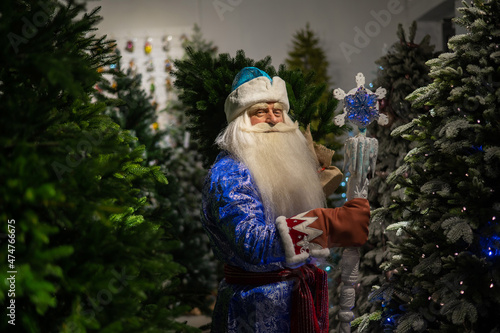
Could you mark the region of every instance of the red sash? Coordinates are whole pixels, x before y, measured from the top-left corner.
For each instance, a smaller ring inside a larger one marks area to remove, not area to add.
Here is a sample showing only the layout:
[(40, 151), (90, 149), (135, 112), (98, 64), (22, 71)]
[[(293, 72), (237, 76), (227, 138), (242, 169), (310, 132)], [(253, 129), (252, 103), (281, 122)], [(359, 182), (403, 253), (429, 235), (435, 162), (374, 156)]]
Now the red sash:
[(291, 333), (328, 333), (329, 322), (328, 321), (328, 299), (327, 276), (326, 272), (311, 264), (307, 264), (295, 269), (284, 269), (280, 271), (266, 272), (253, 272), (245, 271), (237, 267), (225, 265), (224, 270), (224, 274), (226, 282), (232, 284), (259, 286), (284, 281), (293, 280), (295, 282), (292, 293)]

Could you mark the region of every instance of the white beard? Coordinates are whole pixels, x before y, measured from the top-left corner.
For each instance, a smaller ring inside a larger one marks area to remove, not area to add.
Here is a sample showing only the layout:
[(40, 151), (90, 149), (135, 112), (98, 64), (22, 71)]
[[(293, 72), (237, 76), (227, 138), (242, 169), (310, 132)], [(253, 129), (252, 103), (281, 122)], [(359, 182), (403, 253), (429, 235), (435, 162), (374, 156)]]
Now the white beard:
[(307, 146), (306, 141), (297, 124), (293, 124), (288, 116), (285, 117), (285, 123), (279, 123), (272, 127), (265, 123), (261, 123), (254, 126), (250, 126), (248, 116), (244, 115), (234, 120), (218, 138), (217, 142), (221, 148), (228, 150), (246, 165), (255, 181), (268, 217), (273, 220), (279, 216), (291, 217), (297, 214), (325, 206), (325, 198), (319, 178), (317, 161)]

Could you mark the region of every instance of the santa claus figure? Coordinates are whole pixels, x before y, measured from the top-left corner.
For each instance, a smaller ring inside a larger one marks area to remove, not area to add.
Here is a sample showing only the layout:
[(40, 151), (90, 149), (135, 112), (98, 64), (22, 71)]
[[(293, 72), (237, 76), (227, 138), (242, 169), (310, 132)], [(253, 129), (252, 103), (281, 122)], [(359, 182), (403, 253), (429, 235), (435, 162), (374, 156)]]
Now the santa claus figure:
[(241, 70), (234, 79), (232, 90), (225, 102), (225, 110), (228, 126), (217, 138), (216, 143), (222, 150), (208, 174), (204, 187), (202, 220), (211, 242), (214, 253), (225, 264), (224, 277), (220, 284), (212, 324), (212, 332), (267, 332), (328, 332), (328, 295), (326, 273), (315, 265), (316, 259), (328, 256), (330, 247), (361, 246), (367, 240), (370, 211), (368, 201), (362, 198), (354, 198), (338, 208), (325, 208), (325, 195), (323, 185), (327, 183), (317, 156), (296, 122), (288, 116), (289, 106), (285, 82), (279, 77), (271, 77), (255, 67), (248, 67)]

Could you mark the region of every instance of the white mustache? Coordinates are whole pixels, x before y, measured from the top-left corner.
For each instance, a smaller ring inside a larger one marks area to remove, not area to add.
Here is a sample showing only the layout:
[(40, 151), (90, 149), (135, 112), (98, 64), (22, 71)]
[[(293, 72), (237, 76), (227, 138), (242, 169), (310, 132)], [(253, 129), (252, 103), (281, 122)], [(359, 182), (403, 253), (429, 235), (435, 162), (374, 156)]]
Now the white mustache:
[(282, 122), (279, 122), (273, 126), (267, 123), (261, 123), (248, 127), (241, 128), (242, 131), (249, 132), (263, 133), (282, 132), (280, 133), (291, 132), (297, 130), (299, 127), (298, 122), (294, 122), (293, 124), (289, 125)]

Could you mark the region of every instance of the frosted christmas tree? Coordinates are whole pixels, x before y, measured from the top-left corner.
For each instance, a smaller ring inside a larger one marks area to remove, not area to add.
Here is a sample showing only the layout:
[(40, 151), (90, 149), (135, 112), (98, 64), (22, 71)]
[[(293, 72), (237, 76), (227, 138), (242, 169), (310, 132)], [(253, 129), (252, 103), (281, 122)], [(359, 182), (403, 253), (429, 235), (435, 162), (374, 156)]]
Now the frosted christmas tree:
[(393, 274), (390, 281), (374, 292), (373, 298), (382, 300), (381, 323), (383, 331), (412, 332), (499, 332), (498, 309), (500, 305), (500, 225), (498, 221), (500, 210), (499, 172), (500, 158), (500, 117), (498, 112), (500, 91), (500, 33), (498, 28), (500, 24), (500, 1), (477, 1), (460, 9), (464, 16), (454, 21), (467, 28), (469, 33), (452, 37), (449, 42), (450, 51), (430, 61), (432, 83), (415, 91), (409, 97), (415, 107), (429, 106), (430, 111), (392, 133), (414, 142), (416, 146), (405, 156), (405, 163), (389, 176), (389, 180), (404, 190), (404, 197), (394, 199), (389, 211), (397, 222), (389, 229), (396, 229), (406, 240), (394, 247), (392, 259), (384, 268)]
[(398, 236), (395, 231), (386, 232), (386, 227), (394, 222), (388, 208), (392, 202), (394, 196), (402, 195), (403, 191), (386, 182), (387, 176), (404, 163), (404, 158), (413, 143), (398, 136), (391, 136), (391, 132), (398, 127), (411, 121), (419, 115), (425, 113), (429, 110), (428, 106), (418, 107), (412, 107), (411, 102), (404, 99), (417, 88), (427, 85), (432, 81), (428, 75), (429, 69), (425, 62), (434, 57), (434, 46), (430, 44), (430, 36), (426, 35), (420, 41), (416, 42), (417, 25), (414, 21), (407, 33), (401, 24), (397, 28), (397, 40), (391, 47), (387, 53), (375, 62), (378, 66), (377, 78), (373, 82), (375, 87), (381, 86), (387, 89), (387, 94), (380, 102), (380, 112), (387, 115), (389, 122), (385, 126), (374, 122), (367, 129), (371, 136), (375, 137), (379, 143), (379, 152), (374, 177), (370, 179), (368, 197), (372, 211), (369, 240), (361, 249), (361, 255), (359, 281), (355, 309), (360, 315), (352, 324), (365, 333), (369, 325), (369, 332), (377, 332), (381, 329), (378, 324), (378, 314), (375, 310), (379, 308), (379, 304), (370, 301), (368, 297), (374, 285), (380, 285), (388, 278), (389, 274), (385, 274), (379, 266), (390, 258), (390, 243), (397, 241), (404, 241), (403, 237)]

